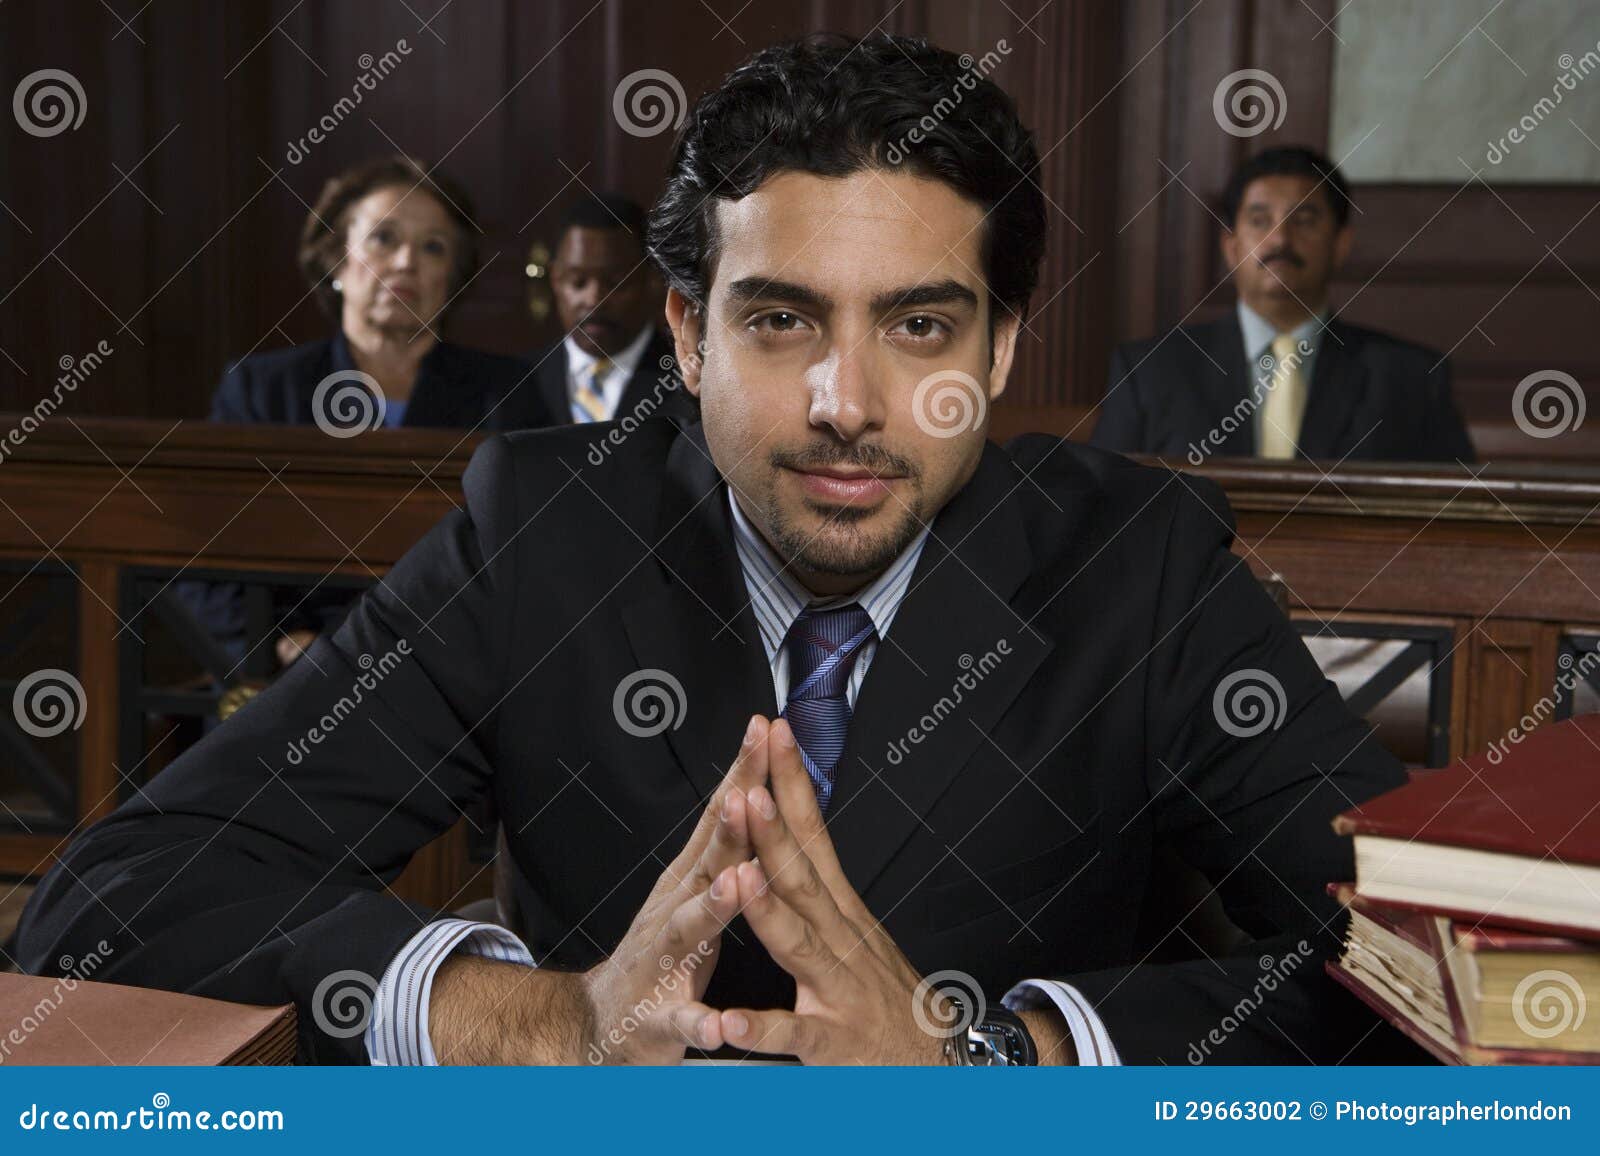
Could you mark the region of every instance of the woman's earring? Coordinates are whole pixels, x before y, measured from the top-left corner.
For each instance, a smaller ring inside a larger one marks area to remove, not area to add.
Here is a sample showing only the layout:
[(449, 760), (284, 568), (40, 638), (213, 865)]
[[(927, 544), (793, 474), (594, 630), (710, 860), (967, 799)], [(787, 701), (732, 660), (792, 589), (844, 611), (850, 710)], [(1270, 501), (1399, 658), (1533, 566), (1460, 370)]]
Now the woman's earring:
[(331, 283), (332, 290), (336, 293), (342, 293), (342, 280), (335, 278)]

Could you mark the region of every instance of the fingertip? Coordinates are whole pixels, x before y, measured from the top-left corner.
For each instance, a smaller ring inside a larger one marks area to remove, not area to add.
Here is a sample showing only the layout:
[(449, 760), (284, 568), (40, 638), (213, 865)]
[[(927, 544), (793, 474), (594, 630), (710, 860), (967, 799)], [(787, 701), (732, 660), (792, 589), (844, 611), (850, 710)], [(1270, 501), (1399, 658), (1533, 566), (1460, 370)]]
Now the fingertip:
[(721, 1012), (720, 1021), (720, 1030), (725, 1040), (746, 1040), (750, 1034), (750, 1023), (748, 1018), (743, 1012), (735, 1010), (729, 1010)]
[(796, 744), (792, 730), (786, 719), (781, 718), (772, 723), (769, 733), (769, 741), (775, 742), (779, 748), (787, 751), (795, 748)]
[(770, 792), (762, 784), (756, 784), (746, 794), (748, 803), (762, 818), (770, 822), (777, 816), (777, 805)]
[(740, 895), (748, 902), (762, 898), (766, 893), (766, 878), (758, 862), (754, 860), (748, 860), (738, 865)]
[(697, 1028), (697, 1034), (699, 1041), (699, 1046), (709, 1050), (713, 1050), (722, 1046), (723, 1038), (721, 1019), (721, 1015), (714, 1011), (708, 1011), (700, 1018)]
[(736, 867), (730, 866), (717, 873), (713, 878), (708, 893), (713, 903), (713, 909), (721, 916), (721, 908), (727, 907), (729, 901), (737, 898), (738, 879)]

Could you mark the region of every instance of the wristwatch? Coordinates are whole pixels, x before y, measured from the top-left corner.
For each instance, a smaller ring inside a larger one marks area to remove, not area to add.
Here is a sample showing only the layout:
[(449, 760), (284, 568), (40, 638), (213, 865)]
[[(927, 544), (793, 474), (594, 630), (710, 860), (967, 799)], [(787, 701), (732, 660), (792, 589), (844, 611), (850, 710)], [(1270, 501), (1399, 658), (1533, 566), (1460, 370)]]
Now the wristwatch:
[(1038, 1062), (1037, 1051), (1030, 1032), (1021, 1017), (1002, 1005), (983, 1008), (982, 1015), (947, 1040), (946, 1049), (947, 1062), (957, 1066), (1036, 1066)]

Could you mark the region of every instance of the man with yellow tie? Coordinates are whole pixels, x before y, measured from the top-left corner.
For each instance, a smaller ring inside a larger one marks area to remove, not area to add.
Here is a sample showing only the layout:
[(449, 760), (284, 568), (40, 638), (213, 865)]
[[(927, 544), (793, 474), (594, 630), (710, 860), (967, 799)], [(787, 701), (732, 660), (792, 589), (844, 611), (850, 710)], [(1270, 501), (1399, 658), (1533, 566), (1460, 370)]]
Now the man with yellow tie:
[(645, 210), (636, 202), (614, 194), (590, 194), (568, 207), (558, 226), (550, 268), (550, 283), (563, 339), (530, 355), (534, 371), (505, 404), (516, 408), (519, 426), (535, 427), (632, 419), (635, 423), (651, 416), (692, 413), (694, 403), (682, 389), (671, 340), (657, 328), (666, 291), (644, 251)]
[(1222, 248), (1238, 297), (1234, 313), (1223, 320), (1175, 328), (1159, 338), (1129, 343), (1115, 350), (1093, 444), (1122, 452), (1151, 453), (1199, 464), (1211, 456), (1254, 456), (1272, 459), (1473, 461), (1472, 446), (1453, 400), (1448, 359), (1437, 351), (1343, 321), (1329, 306), (1329, 284), (1351, 251), (1350, 194), (1344, 178), (1329, 159), (1305, 147), (1280, 147), (1259, 154), (1236, 170), (1221, 198)]

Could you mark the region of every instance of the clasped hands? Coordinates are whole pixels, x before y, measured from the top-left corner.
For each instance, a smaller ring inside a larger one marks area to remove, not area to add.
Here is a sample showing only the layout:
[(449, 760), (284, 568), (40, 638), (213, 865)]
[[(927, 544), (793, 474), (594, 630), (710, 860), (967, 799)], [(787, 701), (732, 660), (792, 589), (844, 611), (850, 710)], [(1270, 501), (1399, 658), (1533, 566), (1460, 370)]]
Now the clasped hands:
[[(665, 1064), (681, 1061), (686, 1048), (713, 1050), (725, 1045), (755, 1053), (796, 1056), (806, 1064), (936, 1064), (944, 1062), (945, 1039), (918, 1026), (951, 1022), (951, 1010), (923, 980), (847, 881), (818, 808), (812, 783), (788, 723), (755, 716), (749, 724), (740, 751), (682, 851), (658, 881), (614, 954), (581, 977), (592, 1015), (585, 1052), (590, 1062)], [(793, 1009), (711, 1008), (702, 1002), (728, 923), (741, 913), (765, 949), (797, 982)]]

